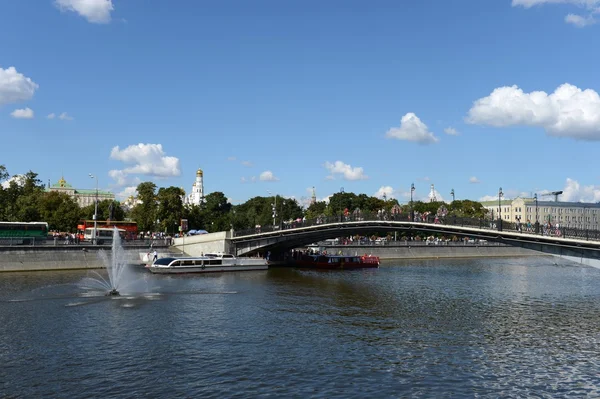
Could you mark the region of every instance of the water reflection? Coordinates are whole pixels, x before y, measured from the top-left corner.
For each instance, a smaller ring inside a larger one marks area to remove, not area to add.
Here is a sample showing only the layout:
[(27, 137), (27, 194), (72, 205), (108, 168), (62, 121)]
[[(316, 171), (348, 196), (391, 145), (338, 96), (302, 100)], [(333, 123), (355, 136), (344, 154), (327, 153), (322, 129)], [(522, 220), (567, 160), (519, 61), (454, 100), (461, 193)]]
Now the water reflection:
[(0, 359), (5, 366), (5, 391), (9, 396), (130, 397), (134, 392), (167, 397), (280, 396), (305, 397), (437, 397), (441, 392), (455, 397), (551, 397), (598, 396), (598, 326), (600, 322), (600, 271), (544, 258), (516, 259), (409, 261), (384, 265), (377, 270), (327, 271), (272, 269), (267, 272), (177, 276), (147, 276), (154, 293), (111, 300), (73, 297), (73, 286), (83, 274), (75, 272), (8, 274), (0, 280)]

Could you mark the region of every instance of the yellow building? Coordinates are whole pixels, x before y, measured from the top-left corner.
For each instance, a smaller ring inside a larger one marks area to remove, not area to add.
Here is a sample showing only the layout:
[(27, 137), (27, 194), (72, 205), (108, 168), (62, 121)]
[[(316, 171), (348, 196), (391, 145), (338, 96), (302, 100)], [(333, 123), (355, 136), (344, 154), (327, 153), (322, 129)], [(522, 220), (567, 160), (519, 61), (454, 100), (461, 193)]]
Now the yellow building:
[(533, 224), (537, 220), (541, 224), (548, 222), (554, 225), (584, 229), (600, 229), (600, 204), (595, 203), (538, 201), (534, 198), (518, 198), (511, 200), (494, 201), (489, 201), (481, 202), (482, 206), (488, 210), (489, 218), (498, 219), (499, 211), (503, 221), (514, 222), (518, 216), (523, 224), (529, 221)]
[(115, 195), (111, 192), (104, 191), (93, 189), (76, 189), (66, 182), (63, 176), (57, 183), (56, 183), (48, 188), (47, 191), (54, 191), (64, 193), (75, 199), (80, 207), (85, 207), (94, 204), (95, 199), (97, 198), (99, 202), (106, 200), (115, 200)]

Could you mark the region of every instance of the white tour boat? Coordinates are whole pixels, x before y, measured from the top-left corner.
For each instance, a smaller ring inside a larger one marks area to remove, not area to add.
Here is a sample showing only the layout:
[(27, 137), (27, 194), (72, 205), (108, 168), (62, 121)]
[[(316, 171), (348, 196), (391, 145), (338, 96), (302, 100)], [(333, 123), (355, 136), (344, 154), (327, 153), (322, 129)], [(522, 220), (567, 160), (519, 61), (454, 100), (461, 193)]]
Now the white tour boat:
[(147, 267), (152, 273), (163, 274), (188, 273), (200, 273), (238, 271), (268, 270), (268, 264), (266, 260), (261, 258), (236, 258), (235, 256), (226, 254), (207, 254), (199, 257), (168, 257), (160, 258)]

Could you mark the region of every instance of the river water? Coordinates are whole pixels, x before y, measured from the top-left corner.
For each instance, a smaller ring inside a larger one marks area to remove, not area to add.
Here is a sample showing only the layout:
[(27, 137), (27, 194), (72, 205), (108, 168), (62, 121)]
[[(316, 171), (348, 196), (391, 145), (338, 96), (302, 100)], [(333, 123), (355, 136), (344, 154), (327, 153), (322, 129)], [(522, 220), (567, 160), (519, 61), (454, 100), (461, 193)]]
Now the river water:
[(374, 270), (340, 271), (315, 271), (280, 268), (267, 271), (209, 275), (155, 276), (140, 268), (135, 273), (147, 294), (120, 298), (83, 296), (77, 284), (89, 271), (0, 274), (0, 397), (129, 398), (149, 397), (194, 398), (314, 397), (319, 398), (462, 397), (532, 397), (600, 397), (600, 271), (548, 257), (498, 259), (415, 261), (394, 261)]

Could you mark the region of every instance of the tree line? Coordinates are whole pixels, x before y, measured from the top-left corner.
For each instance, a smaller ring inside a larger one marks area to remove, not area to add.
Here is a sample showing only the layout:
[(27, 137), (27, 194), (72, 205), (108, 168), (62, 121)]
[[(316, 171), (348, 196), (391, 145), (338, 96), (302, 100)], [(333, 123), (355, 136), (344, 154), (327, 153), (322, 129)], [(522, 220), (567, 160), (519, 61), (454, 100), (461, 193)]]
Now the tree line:
[[(340, 192), (333, 194), (328, 201), (318, 201), (305, 208), (295, 199), (278, 196), (264, 197), (254, 197), (239, 205), (232, 205), (223, 192), (214, 192), (206, 195), (200, 205), (185, 205), (183, 199), (186, 193), (179, 187), (157, 187), (153, 182), (142, 182), (137, 187), (137, 202), (131, 209), (125, 209), (119, 201), (103, 200), (98, 203), (98, 220), (131, 220), (137, 222), (139, 231), (160, 231), (169, 234), (177, 234), (181, 219), (188, 219), (188, 229), (202, 229), (210, 232), (251, 229), (258, 225), (266, 226), (273, 223), (274, 203), (277, 223), (301, 218), (314, 219), (323, 216), (334, 216), (358, 210), (365, 213), (392, 212), (393, 207), (401, 212), (410, 212), (410, 204), (399, 204), (396, 199), (386, 200), (361, 194)], [(19, 179), (12, 179), (6, 188), (0, 185), (0, 221), (47, 221), (50, 229), (65, 232), (75, 232), (79, 219), (93, 219), (95, 204), (80, 208), (75, 199), (64, 193), (47, 191), (36, 173), (30, 171)], [(413, 201), (412, 210), (421, 213), (430, 212), (435, 214), (441, 206), (445, 206), (450, 216), (481, 218), (486, 217), (486, 211), (479, 202), (464, 200), (449, 203)], [(0, 164), (0, 184), (8, 181), (10, 176), (5, 166)]]

